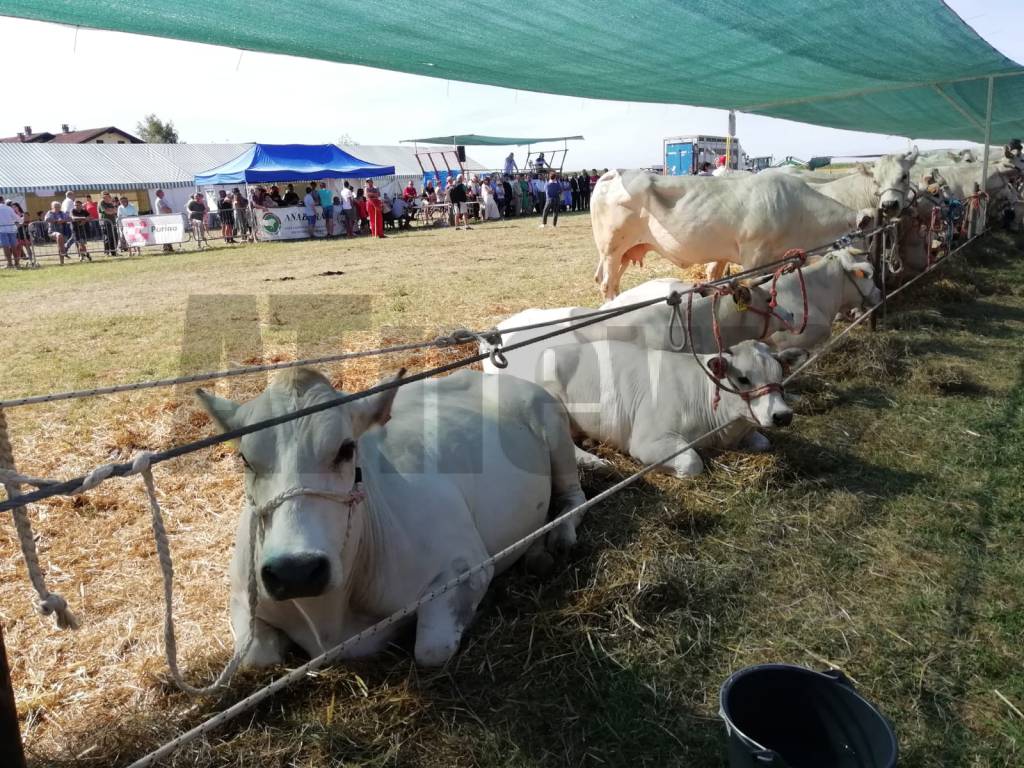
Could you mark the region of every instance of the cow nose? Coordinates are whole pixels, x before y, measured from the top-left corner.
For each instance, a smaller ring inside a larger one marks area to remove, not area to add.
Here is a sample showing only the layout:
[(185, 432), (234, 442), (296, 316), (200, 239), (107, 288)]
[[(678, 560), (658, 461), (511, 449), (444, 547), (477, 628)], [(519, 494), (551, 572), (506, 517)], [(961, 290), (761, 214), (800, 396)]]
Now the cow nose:
[(882, 203), (881, 206), (882, 210), (887, 213), (892, 213), (900, 209), (900, 202), (897, 200), (889, 200)]
[(305, 597), (313, 597), (322, 594), (328, 582), (330, 573), (330, 563), (325, 555), (314, 553), (301, 553), (303, 554), (277, 556), (265, 561), (260, 570), (262, 580), (268, 594), (275, 600), (284, 600)]
[(777, 427), (787, 427), (792, 423), (793, 417), (792, 411), (775, 412), (772, 417), (773, 425)]

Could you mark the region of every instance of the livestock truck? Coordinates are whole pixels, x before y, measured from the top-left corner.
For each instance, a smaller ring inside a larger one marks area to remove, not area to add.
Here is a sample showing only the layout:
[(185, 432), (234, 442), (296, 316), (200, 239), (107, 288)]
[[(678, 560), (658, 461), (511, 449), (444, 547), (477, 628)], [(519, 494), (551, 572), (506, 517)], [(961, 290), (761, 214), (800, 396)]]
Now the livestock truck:
[[(667, 175), (688, 175), (697, 173), (704, 162), (710, 163), (712, 170), (716, 167), (717, 158), (727, 155), (727, 137), (698, 135), (692, 136), (671, 137), (663, 140), (663, 173)], [(739, 140), (733, 137), (728, 152), (729, 157), (728, 166), (734, 169), (746, 169), (746, 156), (742, 149)]]

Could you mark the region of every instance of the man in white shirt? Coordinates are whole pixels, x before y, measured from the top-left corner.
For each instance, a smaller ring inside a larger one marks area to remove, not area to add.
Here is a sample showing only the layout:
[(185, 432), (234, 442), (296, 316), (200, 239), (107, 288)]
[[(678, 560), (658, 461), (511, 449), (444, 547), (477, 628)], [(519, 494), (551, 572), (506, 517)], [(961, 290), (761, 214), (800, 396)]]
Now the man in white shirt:
[[(75, 195), (71, 190), (65, 192), (65, 198), (61, 203), (61, 210), (70, 221), (71, 216), (71, 212), (74, 208), (75, 200)], [(75, 244), (75, 234), (73, 233), (69, 239), (68, 248)]]
[(716, 161), (716, 167), (712, 174), (715, 177), (720, 177), (730, 173), (730, 169), (726, 165), (726, 156), (719, 156)]
[(354, 229), (357, 216), (357, 212), (354, 203), (355, 194), (352, 189), (348, 181), (345, 181), (340, 192), (340, 196), (345, 223), (346, 233), (347, 237), (353, 237)]
[[(161, 188), (155, 191), (155, 200), (152, 212), (156, 215), (168, 215), (173, 213), (171, 206), (165, 199), (165, 193)], [(168, 252), (173, 252), (173, 246), (170, 244), (163, 244), (163, 251)]]
[(308, 225), (309, 235), (310, 238), (315, 237), (316, 211), (317, 198), (314, 194), (313, 187), (307, 185), (303, 202)]
[(137, 216), (138, 212), (137, 208), (131, 203), (127, 197), (122, 196), (120, 199), (120, 203), (117, 210), (117, 217), (119, 220), (123, 218)]

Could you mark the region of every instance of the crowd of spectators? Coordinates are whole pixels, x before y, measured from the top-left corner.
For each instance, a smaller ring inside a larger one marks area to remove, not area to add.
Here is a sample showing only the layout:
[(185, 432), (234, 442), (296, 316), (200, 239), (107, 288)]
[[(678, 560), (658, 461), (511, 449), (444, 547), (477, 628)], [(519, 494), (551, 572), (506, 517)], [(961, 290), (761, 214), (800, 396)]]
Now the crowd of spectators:
[[(296, 189), (294, 184), (264, 186), (256, 184), (247, 195), (238, 188), (219, 191), (212, 207), (200, 192), (189, 197), (182, 211), (174, 211), (162, 189), (155, 192), (153, 215), (184, 215), (200, 248), (206, 241), (207, 228), (218, 227), (224, 243), (232, 244), (255, 241), (254, 218), (261, 211), (282, 207), (302, 207), (310, 237), (316, 236), (318, 219), (323, 218), (327, 237), (385, 236), (388, 229), (407, 229), (415, 218), (427, 225), (451, 225), (460, 230), (479, 222), (530, 216), (540, 216), (540, 227), (557, 226), (559, 213), (589, 210), (591, 190), (601, 176), (597, 170), (563, 174), (547, 167), (541, 154), (530, 172), (518, 172), (511, 154), (502, 173), (455, 175), (428, 182), (419, 190), (411, 180), (399, 194), (389, 195), (368, 179), (358, 188), (345, 181), (337, 194), (322, 181)], [(18, 202), (0, 200), (0, 244), (8, 267), (20, 267), (34, 245), (55, 244), (60, 265), (65, 263), (73, 248), (80, 261), (92, 261), (88, 245), (101, 241), (105, 255), (114, 256), (129, 250), (117, 222), (140, 213), (128, 197), (103, 191), (95, 201), (90, 193), (80, 197), (68, 190), (61, 201), (55, 201), (33, 221)], [(163, 250), (172, 252), (173, 246), (165, 243)]]

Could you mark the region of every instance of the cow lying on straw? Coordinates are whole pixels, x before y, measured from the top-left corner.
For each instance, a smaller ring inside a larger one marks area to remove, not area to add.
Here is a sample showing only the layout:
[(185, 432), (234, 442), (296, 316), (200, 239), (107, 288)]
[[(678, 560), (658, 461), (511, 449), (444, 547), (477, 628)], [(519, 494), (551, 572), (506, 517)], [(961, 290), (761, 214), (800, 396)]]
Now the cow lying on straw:
[[(462, 371), (446, 378), (422, 381), (244, 436), (238, 448), (245, 467), (246, 508), (242, 512), (231, 569), (231, 619), (239, 653), (248, 646), (243, 663), (252, 666), (280, 663), (292, 642), (313, 656), (345, 640), (477, 565), (547, 522), (549, 510), (558, 514), (583, 502), (565, 411), (541, 387), (516, 379)], [(511, 557), (423, 604), (415, 614), (417, 664), (442, 665), (454, 654), (494, 574), (511, 564)], [(200, 391), (199, 398), (219, 426), (227, 431), (341, 396), (321, 374), (305, 368), (284, 372), (256, 399), (241, 405)], [(525, 552), (528, 567), (550, 567), (548, 549), (563, 549), (575, 542), (575, 522), (555, 529)], [(366, 655), (381, 649), (392, 639), (396, 625), (351, 648), (348, 656)], [(250, 620), (248, 583), (254, 572), (258, 588), (252, 644), (248, 643)], [(361, 470), (363, 489), (356, 485)]]

